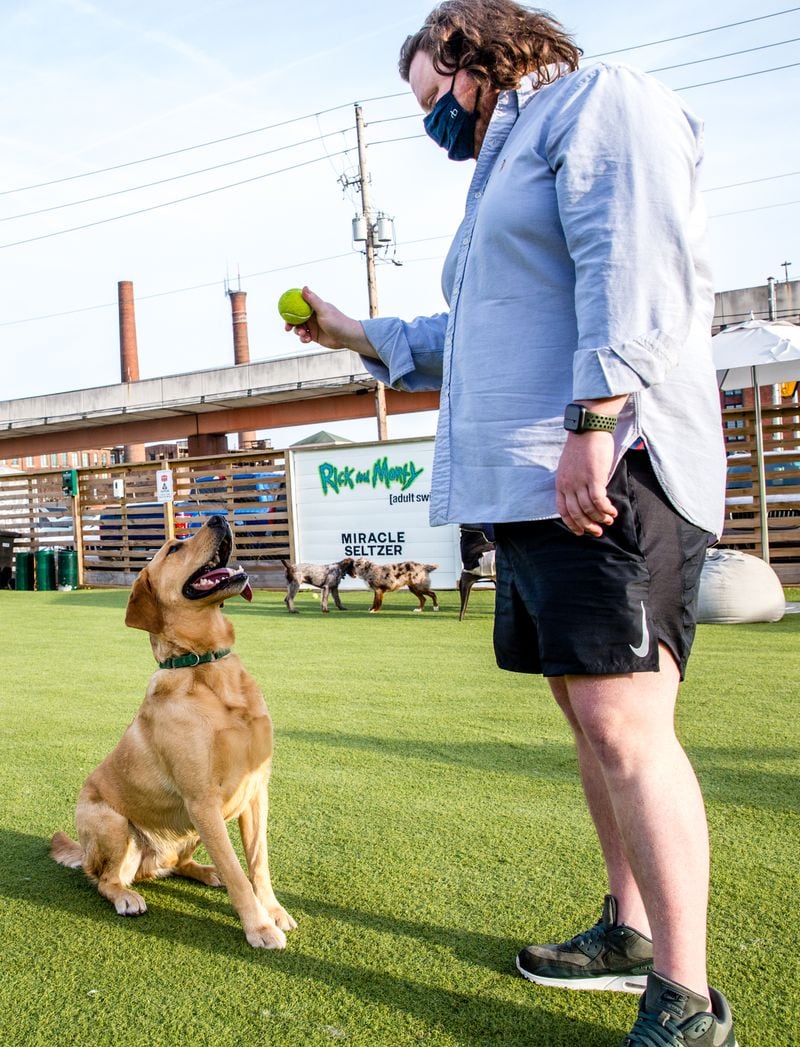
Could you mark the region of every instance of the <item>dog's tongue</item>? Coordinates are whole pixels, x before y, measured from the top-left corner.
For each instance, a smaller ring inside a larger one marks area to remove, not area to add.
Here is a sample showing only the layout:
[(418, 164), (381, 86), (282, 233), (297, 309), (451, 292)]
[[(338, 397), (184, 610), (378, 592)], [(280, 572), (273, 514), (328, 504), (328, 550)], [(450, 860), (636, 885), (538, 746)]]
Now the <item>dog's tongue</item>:
[[(241, 568), (233, 569), (227, 567), (223, 567), (207, 572), (196, 580), (193, 584), (193, 588), (198, 591), (209, 590), (214, 588), (222, 581), (237, 574), (242, 573)], [(249, 581), (247, 581), (240, 593), (247, 601), (252, 601), (253, 595)]]

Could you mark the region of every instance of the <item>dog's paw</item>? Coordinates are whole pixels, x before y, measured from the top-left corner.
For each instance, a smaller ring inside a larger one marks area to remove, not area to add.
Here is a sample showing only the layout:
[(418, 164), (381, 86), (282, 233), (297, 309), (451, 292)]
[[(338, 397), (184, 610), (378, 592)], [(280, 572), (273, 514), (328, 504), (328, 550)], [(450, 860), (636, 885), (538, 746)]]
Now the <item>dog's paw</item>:
[(297, 928), (297, 924), (293, 917), (277, 902), (275, 904), (267, 907), (270, 916), (275, 922), (278, 928), (284, 931), (290, 931)]
[(280, 928), (273, 924), (265, 924), (245, 931), (245, 935), (248, 942), (253, 948), (278, 949), (284, 949), (286, 946), (286, 936)]
[(432, 609), (435, 613), (436, 612), (440, 611), (441, 609), (440, 605), (436, 605), (432, 607)]
[(143, 897), (134, 891), (124, 890), (114, 899), (114, 906), (118, 914), (124, 916), (139, 916), (147, 911), (146, 903)]
[(423, 608), (421, 607), (417, 607), (413, 608), (413, 613), (421, 613), (423, 612)]

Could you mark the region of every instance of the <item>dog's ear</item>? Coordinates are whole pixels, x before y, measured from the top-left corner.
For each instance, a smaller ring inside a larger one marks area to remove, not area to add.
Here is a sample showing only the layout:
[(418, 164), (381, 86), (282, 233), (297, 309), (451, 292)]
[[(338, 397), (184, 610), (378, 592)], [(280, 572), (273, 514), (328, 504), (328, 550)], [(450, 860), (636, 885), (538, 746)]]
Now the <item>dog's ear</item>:
[(133, 583), (126, 611), (125, 623), (128, 627), (141, 629), (152, 634), (157, 634), (162, 631), (164, 623), (162, 614), (151, 583), (147, 569), (145, 567)]

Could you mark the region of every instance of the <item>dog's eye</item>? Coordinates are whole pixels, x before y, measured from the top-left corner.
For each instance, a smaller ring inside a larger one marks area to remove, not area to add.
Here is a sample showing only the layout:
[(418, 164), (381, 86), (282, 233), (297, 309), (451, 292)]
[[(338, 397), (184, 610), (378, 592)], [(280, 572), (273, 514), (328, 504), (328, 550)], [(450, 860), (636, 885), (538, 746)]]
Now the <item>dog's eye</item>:
[(166, 554), (168, 556), (178, 551), (181, 547), (180, 543), (176, 543), (169, 548)]

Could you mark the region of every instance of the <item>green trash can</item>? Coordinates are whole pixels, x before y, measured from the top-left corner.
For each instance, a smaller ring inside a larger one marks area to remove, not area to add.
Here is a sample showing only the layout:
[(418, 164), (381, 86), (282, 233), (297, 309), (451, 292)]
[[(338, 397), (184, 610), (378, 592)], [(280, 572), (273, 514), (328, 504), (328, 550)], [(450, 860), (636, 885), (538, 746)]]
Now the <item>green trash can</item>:
[(53, 549), (49, 548), (40, 548), (35, 555), (36, 564), (35, 565), (36, 587), (37, 591), (53, 591), (56, 587), (56, 557)]
[(30, 552), (17, 552), (15, 556), (15, 590), (32, 591), (34, 588), (34, 555)]
[(70, 591), (78, 588), (78, 569), (77, 552), (73, 549), (60, 549), (57, 554), (57, 583), (59, 591)]

